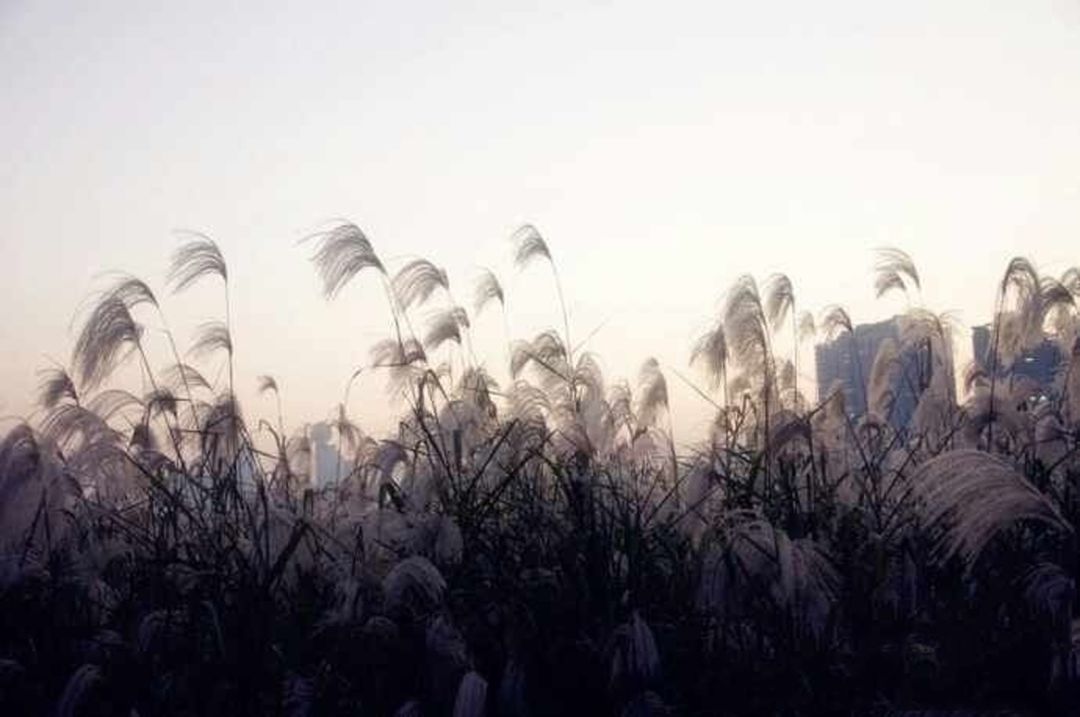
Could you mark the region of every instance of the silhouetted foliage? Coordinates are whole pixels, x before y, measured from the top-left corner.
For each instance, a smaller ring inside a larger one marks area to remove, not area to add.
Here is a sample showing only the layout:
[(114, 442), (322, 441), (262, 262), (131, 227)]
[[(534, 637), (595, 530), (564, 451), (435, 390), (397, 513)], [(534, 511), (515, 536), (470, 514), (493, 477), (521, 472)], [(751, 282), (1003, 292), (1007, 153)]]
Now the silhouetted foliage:
[[(1080, 557), (1076, 533), (1080, 518), (1080, 399), (1076, 269), (1048, 280), (1028, 260), (1014, 259), (997, 290), (991, 355), (968, 374), (958, 396), (950, 320), (909, 301), (897, 339), (883, 342), (866, 378), (867, 411), (859, 415), (832, 386), (814, 403), (800, 392), (798, 344), (817, 335), (812, 312), (797, 314), (791, 278), (777, 273), (763, 285), (741, 276), (689, 356), (709, 380), (697, 392), (717, 410), (706, 439), (679, 448), (672, 431), (666, 368), (650, 357), (634, 383), (606, 380), (597, 357), (570, 343), (570, 318), (549, 244), (531, 224), (514, 233), (514, 260), (522, 268), (541, 258), (553, 270), (564, 327), (512, 342), (508, 386), (500, 386), (471, 352), (469, 312), (453, 300), (447, 274), (426, 259), (411, 260), (390, 277), (363, 231), (344, 223), (319, 235), (313, 259), (329, 299), (367, 267), (381, 275), (396, 334), (375, 344), (328, 421), (286, 432), (278, 380), (257, 376), (258, 395), (275, 394), (276, 422), (249, 423), (233, 394), (230, 316), (202, 325), (189, 354), (197, 361), (228, 354), (230, 386), (218, 387), (180, 357), (166, 331), (174, 363), (154, 372), (134, 310), (158, 306), (148, 285), (124, 276), (92, 304), (76, 338), (71, 367), (43, 373), (39, 414), (0, 439), (0, 709), (5, 714), (108, 714), (799, 715), (976, 714), (957, 709), (1062, 715), (1077, 705), (1080, 676)], [(384, 372), (402, 413), (396, 433), (377, 441), (348, 416), (349, 387), (363, 371)], [(180, 291), (206, 275), (229, 279), (218, 245), (198, 234), (174, 254), (168, 280)], [(1014, 373), (1014, 359), (1047, 339), (1061, 342), (1065, 365), (1053, 385), (1035, 386)], [(873, 283), (878, 294), (921, 287), (909, 256), (890, 248), (879, 252)], [(132, 351), (139, 356), (144, 389), (102, 388), (115, 367)], [(847, 310), (831, 306), (819, 322), (825, 336), (854, 343), (857, 326)], [(475, 288), (474, 313), (506, 298), (494, 274), (485, 270)], [(902, 380), (918, 399), (909, 424), (896, 426), (888, 419)], [(338, 457), (330, 475), (318, 469), (318, 454), (330, 445)], [(429, 306), (423, 337), (414, 336), (410, 312)], [(790, 329), (792, 356), (778, 356), (772, 338)], [(904, 351), (919, 357), (917, 375), (908, 375)]]

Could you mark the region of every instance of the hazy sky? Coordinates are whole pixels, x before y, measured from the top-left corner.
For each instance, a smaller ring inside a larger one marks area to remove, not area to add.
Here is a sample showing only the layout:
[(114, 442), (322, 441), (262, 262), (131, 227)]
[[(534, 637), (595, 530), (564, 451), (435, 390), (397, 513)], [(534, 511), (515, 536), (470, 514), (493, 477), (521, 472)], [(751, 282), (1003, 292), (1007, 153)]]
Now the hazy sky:
[[(167, 296), (162, 280), (180, 228), (201, 230), (218, 240), (230, 264), (239, 383), (248, 413), (270, 416), (273, 406), (253, 394), (256, 374), (277, 376), (291, 423), (320, 419), (330, 410), (372, 341), (390, 335), (386, 307), (369, 275), (331, 304), (324, 303), (302, 237), (341, 216), (360, 224), (389, 265), (418, 254), (447, 267), (458, 301), (469, 302), (476, 265), (500, 268), (508, 291), (511, 330), (519, 337), (561, 321), (549, 276), (538, 266), (518, 276), (508, 268), (508, 236), (521, 222), (534, 222), (547, 237), (563, 276), (576, 336), (601, 327), (591, 341), (611, 375), (632, 376), (647, 355), (683, 369), (692, 340), (716, 312), (724, 291), (739, 273), (788, 272), (802, 309), (844, 303), (857, 321), (878, 319), (900, 308), (900, 300), (874, 301), (871, 288), (872, 247), (889, 244), (909, 250), (924, 276), (924, 302), (936, 310), (955, 309), (966, 325), (989, 319), (995, 284), (1009, 257), (1024, 253), (1052, 274), (1080, 261), (1080, 7), (1078, 0), (917, 0), (891, 3), (848, 0), (677, 3), (425, 2), (274, 3), (24, 2), (0, 1), (0, 300), (0, 416), (30, 412), (38, 368), (70, 356), (72, 316), (109, 269), (137, 273), (158, 289), (174, 332), (186, 344), (196, 323), (221, 313), (220, 291), (210, 282), (180, 296)], [(503, 324), (494, 311), (477, 321), (477, 342), (501, 376)], [(369, 427), (386, 421), (386, 397), (376, 386), (361, 384), (351, 408)], [(690, 432), (704, 414), (701, 403), (670, 377), (677, 428)]]

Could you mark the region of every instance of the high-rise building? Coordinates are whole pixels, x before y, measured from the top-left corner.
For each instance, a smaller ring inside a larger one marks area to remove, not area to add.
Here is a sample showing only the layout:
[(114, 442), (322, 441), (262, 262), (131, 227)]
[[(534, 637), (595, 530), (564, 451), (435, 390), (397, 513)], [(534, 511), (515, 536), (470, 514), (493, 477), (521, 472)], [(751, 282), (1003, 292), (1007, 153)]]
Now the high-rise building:
[[(1008, 366), (999, 366), (999, 371), (1008, 370), (1013, 376), (1030, 378), (1039, 384), (1047, 394), (1052, 392), (1055, 378), (1063, 359), (1063, 354), (1057, 341), (1045, 337), (1038, 346), (1023, 352)], [(986, 371), (991, 369), (991, 352), (992, 328), (989, 324), (972, 328), (972, 342), (973, 354), (976, 365)]]
[(313, 487), (324, 487), (333, 483), (340, 477), (341, 465), (337, 449), (331, 442), (333, 431), (332, 427), (327, 422), (321, 422), (311, 425), (309, 433), (312, 453), (311, 457), (312, 467), (311, 479)]
[[(845, 333), (828, 342), (816, 346), (816, 371), (819, 400), (823, 400), (836, 385), (842, 386), (847, 412), (854, 419), (866, 415), (868, 402), (867, 388), (875, 358), (882, 344), (889, 338), (900, 344), (899, 316), (884, 321), (854, 326), (853, 336)], [(907, 425), (915, 411), (917, 396), (910, 377), (918, 375), (918, 352), (909, 349), (899, 353), (900, 371), (895, 372), (892, 407), (887, 418), (893, 427), (902, 428)]]

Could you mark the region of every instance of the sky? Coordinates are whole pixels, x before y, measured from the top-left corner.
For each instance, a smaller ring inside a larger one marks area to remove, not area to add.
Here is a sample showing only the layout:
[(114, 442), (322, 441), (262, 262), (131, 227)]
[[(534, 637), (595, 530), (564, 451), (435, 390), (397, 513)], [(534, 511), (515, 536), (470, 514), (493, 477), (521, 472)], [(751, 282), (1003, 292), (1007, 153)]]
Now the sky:
[[(305, 237), (344, 217), (360, 225), (390, 268), (419, 255), (447, 268), (456, 301), (470, 303), (477, 266), (494, 267), (507, 290), (507, 322), (490, 310), (474, 321), (475, 342), (496, 377), (505, 377), (505, 341), (562, 324), (551, 276), (540, 266), (514, 271), (509, 236), (525, 221), (537, 225), (551, 247), (565, 289), (573, 333), (601, 355), (608, 376), (630, 378), (649, 355), (668, 367), (673, 421), (680, 436), (695, 433), (708, 418), (708, 406), (672, 373), (700, 379), (687, 365), (691, 344), (717, 315), (726, 289), (741, 274), (791, 276), (799, 310), (844, 304), (857, 322), (881, 319), (905, 308), (899, 297), (874, 300), (871, 269), (876, 246), (898, 246), (913, 255), (924, 281), (920, 302), (970, 325), (990, 320), (996, 284), (1010, 257), (1024, 255), (1055, 276), (1080, 259), (1080, 1), (918, 0), (897, 4), (846, 0), (734, 2), (361, 2), (335, 3), (121, 2), (66, 3), (5, 0), (0, 5), (0, 296), (0, 416), (30, 416), (40, 368), (69, 361), (80, 310), (117, 270), (144, 277), (157, 291), (171, 331), (186, 346), (196, 325), (223, 313), (221, 286), (210, 281), (175, 296), (164, 285), (168, 259), (187, 229), (204, 232), (220, 243), (229, 265), (238, 394), (249, 415), (271, 417), (272, 401), (255, 393), (255, 376), (271, 373), (280, 385), (287, 421), (295, 426), (327, 417), (373, 341), (390, 336), (389, 316), (375, 276), (363, 275), (333, 302), (323, 300)], [(349, 412), (374, 433), (390, 424), (394, 409), (374, 377), (354, 388)], [(153, 358), (166, 361), (159, 331)]]

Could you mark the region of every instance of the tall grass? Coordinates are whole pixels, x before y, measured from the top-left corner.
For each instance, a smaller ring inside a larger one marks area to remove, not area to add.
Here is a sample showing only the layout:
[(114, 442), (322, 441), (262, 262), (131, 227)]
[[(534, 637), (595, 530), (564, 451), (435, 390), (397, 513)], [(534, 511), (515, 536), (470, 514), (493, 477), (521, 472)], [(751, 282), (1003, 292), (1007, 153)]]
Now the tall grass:
[[(551, 267), (562, 326), (508, 346), (509, 385), (495, 383), (468, 339), (473, 316), (508, 297), (493, 272), (483, 271), (474, 290), (474, 314), (456, 302), (447, 273), (418, 257), (392, 270), (360, 228), (345, 223), (315, 236), (314, 264), (331, 299), (351, 280), (381, 282), (393, 332), (350, 377), (331, 426), (339, 454), (331, 481), (315, 482), (312, 431), (287, 426), (276, 379), (258, 376), (258, 395), (274, 394), (274, 420), (249, 423), (236, 399), (228, 273), (222, 251), (210, 238), (196, 235), (175, 253), (169, 274), (176, 291), (215, 275), (225, 284), (224, 320), (203, 325), (189, 354), (194, 362), (224, 352), (230, 368), (222, 388), (182, 359), (166, 329), (173, 364), (152, 367), (139, 311), (160, 309), (148, 284), (123, 276), (85, 313), (69, 367), (43, 373), (39, 415), (9, 430), (0, 443), (0, 704), (5, 714), (394, 714), (515, 715), (596, 714), (886, 714), (900, 710), (1001, 709), (1060, 715), (1080, 700), (1080, 548), (1080, 457), (1076, 270), (1059, 281), (1041, 277), (1029, 260), (1013, 260), (995, 298), (992, 354), (957, 395), (950, 322), (909, 298), (897, 342), (886, 342), (867, 374), (859, 361), (854, 321), (842, 307), (798, 313), (789, 277), (740, 278), (688, 358), (704, 370), (702, 387), (676, 371), (717, 412), (708, 436), (692, 449), (676, 450), (664, 366), (646, 359), (635, 384), (605, 378), (598, 358), (571, 341), (571, 320), (549, 243), (530, 225), (512, 237), (518, 267), (540, 259)], [(839, 389), (815, 401), (801, 392), (799, 348), (819, 327), (850, 344), (868, 410), (847, 406)], [(353, 381), (364, 372), (385, 373), (404, 410), (393, 436), (371, 437), (347, 415)], [(1046, 338), (1062, 341), (1066, 365), (1050, 387), (1013, 379), (1013, 361)], [(873, 280), (878, 295), (921, 288), (912, 258), (890, 248), (879, 253)], [(107, 387), (111, 374), (130, 356), (137, 357), (146, 393)], [(912, 392), (917, 404), (909, 425), (894, 426), (889, 408), (900, 390)], [(772, 337), (791, 330), (791, 360), (776, 355)], [(907, 351), (919, 357), (914, 375), (898, 357)], [(413, 329), (421, 309), (428, 311), (422, 336)]]

